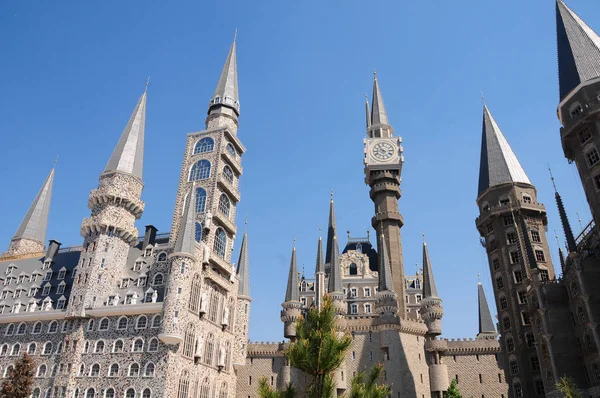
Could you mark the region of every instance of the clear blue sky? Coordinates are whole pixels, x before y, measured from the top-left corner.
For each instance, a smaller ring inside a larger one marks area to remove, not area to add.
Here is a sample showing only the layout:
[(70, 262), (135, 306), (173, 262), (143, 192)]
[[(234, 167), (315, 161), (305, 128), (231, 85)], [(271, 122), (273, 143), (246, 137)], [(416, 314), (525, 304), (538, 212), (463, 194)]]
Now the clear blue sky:
[[(137, 227), (152, 223), (165, 233), (169, 229), (186, 134), (203, 129), (206, 110), (235, 31), (238, 27), (238, 69), (242, 112), (239, 136), (247, 147), (237, 224), (243, 229), (243, 218), (247, 214), (251, 265), (252, 314), (250, 329), (251, 340), (279, 340), (283, 337), (279, 313), (284, 293), (293, 235), (297, 237), (298, 260), (310, 273), (314, 268), (318, 228), (326, 226), (329, 191), (334, 188), (340, 239), (348, 228), (354, 236), (365, 236), (374, 209), (363, 177), (364, 93), (372, 90), (372, 70), (377, 70), (391, 123), (404, 140), (405, 158), (400, 206), (406, 224), (402, 230), (406, 271), (412, 274), (421, 257), (421, 230), (426, 232), (436, 279), (445, 306), (444, 336), (467, 337), (476, 335), (476, 276), (480, 271), (490, 304), (495, 312), (486, 257), (474, 226), (482, 120), (481, 89), (485, 92), (487, 103), (549, 211), (549, 246), (556, 252), (553, 230), (560, 227), (546, 165), (551, 164), (575, 231), (579, 231), (577, 211), (585, 224), (591, 219), (574, 166), (567, 163), (562, 154), (556, 110), (558, 101), (554, 1), (342, 1), (201, 1), (155, 2), (127, 1), (0, 2), (0, 132), (2, 139), (0, 214), (0, 247), (5, 248), (58, 154), (60, 159), (55, 182), (48, 236), (68, 245), (80, 245), (80, 220), (88, 215), (87, 201), (150, 74), (144, 172), (146, 210)], [(572, 0), (568, 2), (593, 28), (600, 29), (600, 3), (590, 0)]]

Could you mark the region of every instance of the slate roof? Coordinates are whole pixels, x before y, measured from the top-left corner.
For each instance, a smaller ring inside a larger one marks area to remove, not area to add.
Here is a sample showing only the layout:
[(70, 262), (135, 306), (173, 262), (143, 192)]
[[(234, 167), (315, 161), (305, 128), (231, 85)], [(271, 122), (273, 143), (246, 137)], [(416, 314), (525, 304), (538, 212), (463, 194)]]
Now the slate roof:
[(211, 105), (227, 105), (233, 108), (239, 113), (239, 104), (238, 83), (236, 54), (236, 43), (235, 38), (230, 49), (216, 88), (211, 101)]
[(482, 138), (480, 168), (478, 192), (478, 196), (489, 187), (512, 182), (519, 182), (531, 184), (526, 174), (499, 127), (490, 112), (487, 106), (484, 105), (483, 115)]
[(482, 284), (480, 282), (478, 285), (478, 296), (479, 318), (479, 334), (486, 333), (496, 333), (496, 331), (489, 308), (483, 288)]
[(243, 296), (250, 297), (249, 263), (248, 248), (248, 240), (247, 233), (244, 233), (241, 245), (238, 262), (237, 269), (237, 275), (239, 280), (238, 291), (238, 296)]
[(379, 86), (376, 74), (374, 74), (373, 93), (372, 103), (371, 120), (371, 125), (377, 125), (381, 124), (385, 125), (389, 125), (389, 122), (386, 110), (384, 104), (382, 95)]
[(427, 245), (424, 241), (423, 246), (423, 298), (439, 298), (433, 274), (431, 262), (428, 251)]
[(556, 5), (557, 48), (558, 58), (559, 80), (560, 100), (564, 99), (569, 93), (581, 83), (594, 78), (600, 77), (600, 37), (574, 12), (561, 0), (557, 0)]
[(299, 287), (298, 275), (298, 271), (296, 257), (296, 249), (294, 246), (292, 253), (288, 277), (287, 290), (286, 288), (285, 302), (299, 302), (299, 292), (298, 285)]

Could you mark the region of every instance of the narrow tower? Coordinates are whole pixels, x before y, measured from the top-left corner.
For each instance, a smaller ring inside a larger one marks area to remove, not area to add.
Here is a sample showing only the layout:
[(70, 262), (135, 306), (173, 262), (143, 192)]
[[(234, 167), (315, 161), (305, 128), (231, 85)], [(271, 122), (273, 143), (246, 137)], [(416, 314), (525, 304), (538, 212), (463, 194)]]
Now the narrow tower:
[(476, 339), (497, 339), (498, 334), (495, 327), (489, 308), (483, 287), (481, 283), (482, 282), (478, 282), (478, 311), (479, 331)]
[[(100, 306), (121, 304), (118, 302), (107, 303), (113, 290), (105, 286), (116, 287), (126, 269), (125, 269), (129, 248), (137, 243), (138, 231), (135, 225), (135, 220), (141, 217), (144, 207), (141, 197), (143, 186), (142, 177), (144, 136), (147, 92), (143, 92), (116, 146), (104, 171), (100, 176), (98, 188), (91, 191), (88, 203), (91, 215), (82, 221), (81, 234), (84, 239), (83, 250), (77, 266), (77, 276), (71, 292), (67, 315), (72, 317), (85, 316), (85, 310)], [(120, 301), (113, 296), (112, 300)]]
[(51, 170), (40, 190), (36, 196), (28, 211), (23, 219), (10, 243), (8, 250), (5, 254), (10, 256), (42, 252), (45, 247), (46, 234), (55, 170), (55, 165)]
[(557, 0), (556, 5), (558, 65), (560, 102), (558, 106), (558, 117), (562, 126), (560, 136), (565, 157), (571, 162), (575, 162), (596, 225), (600, 224), (600, 153), (597, 148), (600, 147), (600, 128), (598, 123), (600, 119), (598, 93), (600, 89), (600, 37), (576, 14), (561, 0)]
[(234, 364), (239, 365), (244, 365), (246, 360), (247, 345), (248, 339), (248, 329), (250, 313), (250, 304), (252, 300), (250, 294), (249, 256), (248, 253), (248, 237), (246, 231), (243, 236), (239, 256), (237, 267), (238, 289), (236, 308), (237, 306), (235, 329), (235, 334), (239, 337), (235, 340), (234, 355)]
[(401, 195), (400, 187), (403, 158), (402, 153), (401, 138), (393, 136), (394, 131), (389, 123), (376, 75), (374, 79), (371, 119), (367, 121), (367, 136), (364, 140), (364, 147), (365, 181), (370, 187), (370, 197), (373, 201), (375, 206), (375, 215), (372, 219), (372, 225), (378, 233), (378, 243), (383, 235), (386, 241), (385, 245), (389, 253), (389, 258), (393, 290), (397, 294), (398, 302), (398, 312), (401, 317), (406, 317), (405, 286), (400, 229), (403, 225), (403, 218), (398, 209), (398, 201)]
[(532, 285), (534, 272), (543, 280), (555, 279), (555, 277), (545, 232), (547, 221), (545, 207), (537, 201), (537, 190), (531, 183), (488, 108), (484, 104), (483, 115), (481, 158), (477, 204), (481, 215), (476, 220), (476, 225), (487, 252), (501, 328), (501, 339), (502, 349), (511, 355), (504, 355), (506, 379), (515, 391), (521, 391), (524, 396), (535, 396), (534, 377), (539, 377), (540, 369), (531, 369), (530, 358), (537, 355), (535, 347), (522, 336), (533, 336), (532, 323), (529, 317), (527, 302), (527, 294)]
[(299, 295), (299, 290), (298, 271), (296, 259), (296, 249), (294, 244), (292, 252), (290, 263), (285, 299), (282, 305), (281, 320), (284, 324), (284, 337), (294, 341), (296, 337), (296, 329), (295, 324), (301, 313), (301, 305)]
[(323, 238), (319, 237), (317, 250), (317, 254), (315, 272), (315, 305), (319, 310), (321, 307), (323, 302), (323, 298), (326, 292), (325, 277), (325, 267), (323, 259), (322, 239)]

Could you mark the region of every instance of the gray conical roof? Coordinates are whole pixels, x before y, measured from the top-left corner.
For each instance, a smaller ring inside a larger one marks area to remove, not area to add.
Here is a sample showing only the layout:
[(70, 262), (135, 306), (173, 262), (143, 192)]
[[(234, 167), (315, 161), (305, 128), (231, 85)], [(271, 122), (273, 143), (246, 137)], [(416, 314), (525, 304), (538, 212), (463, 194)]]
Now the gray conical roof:
[(325, 269), (323, 255), (322, 250), (323, 252), (322, 245), (322, 239), (320, 236), (318, 242), (317, 255), (316, 262), (315, 273), (325, 273)]
[(600, 77), (600, 37), (576, 14), (561, 0), (557, 0), (556, 5), (557, 33), (557, 44), (559, 75), (560, 100), (564, 99), (570, 92), (581, 83), (594, 78)]
[(427, 245), (424, 241), (423, 246), (423, 298), (439, 298), (433, 274), (432, 267), (428, 251)]
[(180, 224), (180, 228), (174, 248), (173, 247), (174, 252), (185, 253), (192, 255), (195, 255), (195, 248), (196, 242), (195, 238), (196, 220), (196, 212), (195, 208), (196, 196), (196, 188), (194, 186), (188, 195), (186, 205), (182, 217), (182, 221)]
[(488, 333), (496, 333), (496, 331), (488, 305), (483, 287), (480, 282), (478, 285), (478, 296), (479, 318), (479, 334)]
[(249, 265), (247, 236), (247, 233), (244, 233), (241, 245), (238, 263), (237, 270), (238, 280), (239, 278), (238, 296), (243, 296), (250, 297)]
[(371, 114), (368, 98), (366, 98), (365, 101), (366, 120), (366, 124), (367, 130), (371, 125)]
[(214, 105), (223, 105), (228, 106), (234, 109), (239, 113), (239, 105), (238, 82), (237, 72), (236, 49), (236, 43), (235, 38), (230, 48), (230, 49), (218, 83), (211, 101), (211, 107)]
[(145, 115), (146, 115), (146, 99), (147, 95), (145, 91), (137, 103), (134, 111), (111, 156), (103, 173), (120, 172), (130, 174), (142, 180), (144, 149)]
[(52, 190), (55, 172), (55, 167), (53, 167), (22, 221), (17, 230), (12, 240), (23, 239), (29, 239), (37, 241), (43, 245), (45, 244)]
[(389, 122), (386, 110), (384, 104), (377, 78), (376, 73), (374, 76), (373, 91), (372, 106), (371, 121), (372, 125), (379, 125), (377, 124), (389, 125)]
[(289, 270), (287, 287), (286, 291), (285, 302), (299, 302), (299, 290), (298, 271), (296, 259), (296, 249), (294, 246), (292, 253)]
[(337, 241), (337, 237), (334, 233), (331, 252), (330, 274), (329, 272), (328, 288), (329, 293), (342, 293), (341, 274), (339, 259), (339, 247)]
[(483, 118), (482, 139), (480, 167), (478, 195), (490, 187), (505, 183), (516, 182), (531, 184), (526, 174), (499, 127), (488, 109), (484, 104)]
[(334, 200), (331, 196), (330, 202), (329, 217), (328, 226), (326, 247), (325, 258), (325, 263), (329, 266), (331, 263), (332, 250), (333, 244), (334, 236), (336, 236), (336, 221), (334, 205)]
[(379, 291), (393, 291), (393, 286), (392, 282), (391, 269), (388, 254), (385, 238), (384, 234), (382, 233), (380, 238), (378, 258), (379, 262)]

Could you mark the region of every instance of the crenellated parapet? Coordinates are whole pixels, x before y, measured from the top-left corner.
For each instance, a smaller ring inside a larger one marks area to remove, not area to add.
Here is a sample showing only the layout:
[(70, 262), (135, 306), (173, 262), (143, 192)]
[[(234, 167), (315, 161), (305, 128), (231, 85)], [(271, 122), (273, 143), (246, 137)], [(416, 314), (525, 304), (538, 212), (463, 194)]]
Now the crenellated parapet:
[(500, 353), (501, 349), (500, 344), (498, 340), (482, 339), (465, 338), (461, 339), (445, 339), (448, 349), (447, 347), (446, 355), (473, 354), (491, 354)]

